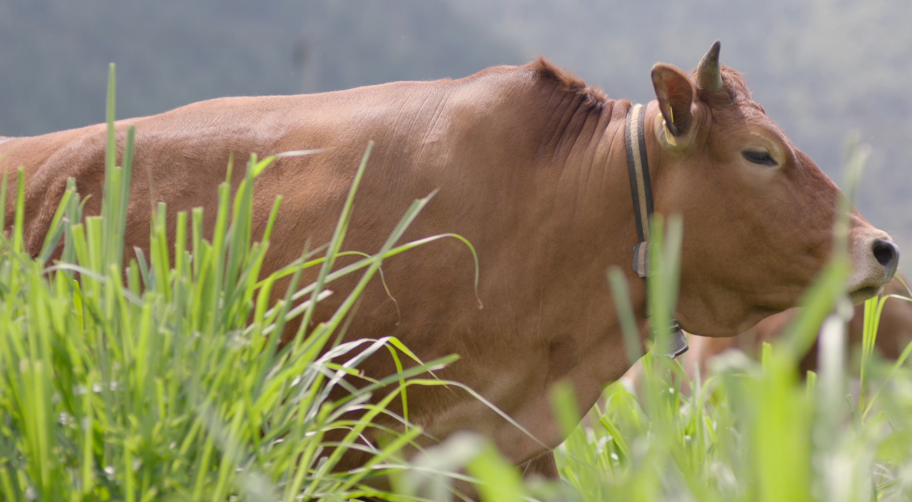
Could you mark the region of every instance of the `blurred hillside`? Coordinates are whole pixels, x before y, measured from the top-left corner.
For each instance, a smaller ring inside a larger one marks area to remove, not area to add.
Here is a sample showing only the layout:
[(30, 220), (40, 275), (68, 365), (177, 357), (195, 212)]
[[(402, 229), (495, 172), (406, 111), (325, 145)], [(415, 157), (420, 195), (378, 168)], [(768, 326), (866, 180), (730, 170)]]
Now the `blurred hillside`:
[(372, 0), (363, 2), (337, 1), (156, 0), (5, 0), (0, 3), (0, 55), (0, 135), (31, 135), (103, 121), (108, 62), (117, 62), (119, 118), (160, 112), (198, 100), (231, 95), (260, 95), (332, 90), (397, 80), (461, 77), (495, 64), (521, 64), (526, 59), (514, 44), (495, 34), (487, 24), (476, 22), (452, 9), (448, 3), (413, 0)]
[(0, 4), (0, 96), (0, 135), (35, 134), (102, 121), (107, 62), (118, 62), (118, 117), (156, 113), (190, 102), (218, 96), (322, 91), (396, 80), (462, 77), (492, 64), (520, 64), (541, 53), (607, 91), (610, 97), (652, 100), (649, 69), (658, 60), (691, 69), (715, 38), (723, 40), (722, 61), (744, 73), (757, 99), (800, 148), (809, 153), (835, 180), (840, 181), (841, 152), (846, 133), (856, 129), (874, 150), (857, 205), (873, 223), (903, 237), (907, 247), (912, 247), (912, 173), (907, 159), (912, 158), (912, 102), (906, 85), (912, 78), (912, 31), (905, 26), (912, 17), (912, 3), (896, 0), (768, 0), (764, 2), (741, 0), (641, 0), (637, 2), (582, 0), (324, 0), (255, 2), (236, 0), (157, 1), (123, 0), (6, 0)]

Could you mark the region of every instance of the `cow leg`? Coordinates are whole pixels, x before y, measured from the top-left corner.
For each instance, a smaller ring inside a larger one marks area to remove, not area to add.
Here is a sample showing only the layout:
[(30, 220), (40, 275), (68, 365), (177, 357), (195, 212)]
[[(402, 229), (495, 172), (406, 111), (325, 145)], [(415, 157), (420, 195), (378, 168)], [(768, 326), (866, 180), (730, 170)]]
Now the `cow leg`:
[(548, 451), (520, 465), (523, 478), (528, 478), (536, 476), (542, 477), (548, 480), (556, 480), (560, 478), (553, 452)]
[[(547, 451), (539, 456), (519, 465), (523, 478), (541, 477), (548, 480), (560, 480), (554, 455), (552, 451)], [(456, 492), (454, 495), (455, 500), (469, 501), (478, 500), (478, 495), (473, 484), (464, 481), (458, 480), (452, 485)]]
[[(524, 479), (539, 477), (551, 481), (560, 479), (556, 463), (553, 452), (549, 450), (541, 455), (523, 463), (518, 466)], [(464, 481), (458, 480), (454, 482), (454, 488), (459, 495), (455, 495), (455, 500), (470, 501), (478, 500), (478, 495), (473, 484)]]

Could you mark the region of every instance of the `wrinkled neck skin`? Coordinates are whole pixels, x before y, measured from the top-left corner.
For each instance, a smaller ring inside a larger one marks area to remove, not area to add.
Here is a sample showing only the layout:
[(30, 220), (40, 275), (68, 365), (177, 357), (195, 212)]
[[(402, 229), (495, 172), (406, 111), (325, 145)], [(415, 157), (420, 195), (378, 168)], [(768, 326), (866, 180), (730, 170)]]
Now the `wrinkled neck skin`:
[[(610, 268), (615, 268), (625, 275), (630, 295), (621, 301), (630, 302), (641, 338), (640, 352), (646, 349), (645, 343), (648, 334), (646, 281), (632, 269), (633, 250), (638, 241), (633, 197), (630, 186), (625, 139), (627, 114), (632, 111), (633, 103), (627, 100), (608, 100), (597, 117), (589, 120), (596, 134), (578, 134), (572, 148), (566, 149), (561, 179), (576, 179), (563, 187), (567, 190), (557, 196), (560, 201), (573, 201), (576, 210), (564, 225), (578, 225), (583, 222), (591, 223), (585, 230), (577, 228), (574, 232), (591, 236), (599, 236), (600, 245), (587, 259), (600, 254), (603, 258), (599, 269), (593, 271), (609, 293), (610, 303), (604, 306), (611, 316), (612, 331), (611, 338), (617, 343), (612, 350), (623, 350), (624, 344), (615, 309), (615, 300), (605, 275)], [(652, 161), (659, 158), (655, 138), (650, 128), (646, 127), (645, 133), (652, 186), (656, 188), (655, 176), (661, 176), (661, 168)], [(658, 109), (655, 101), (648, 103), (645, 126), (655, 119)], [(620, 373), (609, 380), (614, 380), (631, 366), (625, 359)], [(586, 190), (581, 196), (579, 190)]]
[[(565, 239), (569, 233), (583, 234), (587, 240), (599, 242), (598, 250), (589, 255), (579, 253), (582, 259), (592, 260), (594, 255), (602, 255), (599, 279), (610, 292), (606, 274), (609, 268), (615, 267), (623, 273), (627, 280), (630, 296), (624, 300), (630, 302), (641, 333), (646, 324), (646, 281), (632, 270), (633, 247), (638, 243), (633, 197), (631, 193), (625, 141), (627, 115), (632, 108), (632, 102), (625, 100), (607, 100), (600, 113), (592, 115), (587, 122), (587, 126), (572, 134), (576, 138), (554, 153), (561, 158), (560, 190), (555, 193), (556, 199), (571, 209), (559, 220), (564, 227), (555, 233), (556, 239)], [(610, 304), (605, 306), (612, 316), (612, 323), (617, 324), (613, 295)], [(647, 146), (650, 142), (650, 134), (647, 129)], [(556, 110), (556, 115), (561, 115), (561, 110)], [(619, 325), (616, 334), (620, 337)]]
[[(535, 203), (515, 202), (517, 212), (538, 206), (547, 208), (541, 217), (537, 217), (522, 258), (524, 276), (512, 279), (518, 285), (509, 309), (519, 311), (521, 298), (536, 297), (533, 317), (539, 318), (528, 323), (532, 327), (516, 335), (524, 337), (523, 346), (534, 344), (540, 335), (548, 348), (542, 363), (534, 365), (536, 385), (525, 384), (530, 391), (542, 384), (541, 390), (529, 395), (514, 408), (503, 408), (541, 442), (532, 441), (514, 426), (499, 426), (494, 434), (504, 454), (514, 462), (525, 461), (560, 443), (566, 438), (551, 418), (549, 387), (559, 381), (569, 381), (573, 386), (581, 416), (595, 403), (605, 385), (620, 378), (634, 363), (629, 361), (606, 273), (612, 267), (617, 267), (627, 278), (632, 306), (641, 332), (645, 326), (646, 296), (645, 281), (632, 271), (632, 253), (637, 237), (626, 159), (624, 136), (626, 113), (631, 106), (628, 101), (607, 101), (597, 110), (577, 111), (568, 106), (556, 106), (548, 115), (553, 122), (542, 127), (544, 139), (535, 164)], [(505, 265), (489, 264), (488, 278), (492, 270), (516, 269), (516, 258)], [(524, 361), (519, 373), (528, 370), (529, 363)], [(493, 279), (506, 285), (507, 280)], [(495, 307), (485, 304), (485, 311)], [(484, 394), (494, 397), (493, 390)]]

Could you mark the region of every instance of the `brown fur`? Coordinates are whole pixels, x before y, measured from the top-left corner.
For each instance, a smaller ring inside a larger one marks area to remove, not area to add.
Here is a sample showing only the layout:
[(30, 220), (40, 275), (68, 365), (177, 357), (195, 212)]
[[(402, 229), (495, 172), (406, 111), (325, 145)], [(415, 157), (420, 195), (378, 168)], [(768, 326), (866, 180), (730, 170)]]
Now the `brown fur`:
[[(328, 242), (368, 140), (377, 142), (358, 192), (343, 250), (376, 253), (413, 200), (439, 190), (405, 235), (405, 241), (452, 231), (469, 240), (477, 251), (481, 276), (476, 297), (474, 260), (465, 245), (455, 239), (441, 240), (384, 261), (385, 285), (375, 280), (366, 287), (345, 339), (397, 337), (425, 361), (455, 353), (462, 358), (437, 374), (474, 389), (533, 434), (523, 433), (467, 393), (444, 387), (409, 387), (409, 418), (429, 433), (418, 441), (425, 446), (464, 428), (490, 437), (510, 461), (553, 474), (550, 460), (537, 458), (565, 438), (553, 417), (547, 393), (558, 380), (572, 383), (581, 412), (590, 409), (605, 384), (619, 378), (629, 367), (605, 271), (616, 266), (627, 275), (632, 305), (642, 328), (646, 309), (645, 284), (630, 268), (632, 250), (637, 240), (623, 138), (629, 101), (613, 101), (541, 59), (523, 67), (495, 67), (462, 79), (430, 82), (402, 82), (315, 95), (232, 98), (205, 101), (154, 116), (118, 122), (121, 143), (128, 124), (136, 125), (136, 149), (125, 249), (148, 248), (150, 208), (159, 201), (167, 202), (172, 228), (175, 212), (203, 206), (205, 233), (212, 234), (218, 185), (224, 178), (229, 156), (234, 155), (234, 181), (240, 178), (247, 157), (308, 148), (329, 148), (320, 155), (286, 158), (265, 170), (256, 182), (253, 235), (261, 235), (276, 195), (285, 196), (261, 272), (267, 275), (297, 258), (308, 238), (314, 245)], [(719, 106), (701, 99), (687, 76), (677, 68), (656, 65), (658, 102), (648, 104), (644, 131), (656, 212), (684, 217), (680, 299), (676, 314), (686, 330), (730, 337), (771, 314), (791, 307), (828, 259), (838, 188), (763, 114), (750, 106)], [(22, 164), (26, 173), (26, 237), (29, 251), (37, 253), (68, 177), (74, 177), (89, 214), (98, 213), (103, 172), (105, 127), (101, 125), (4, 142), (0, 167), (7, 172)], [(889, 280), (892, 272), (873, 261), (872, 238), (889, 238), (853, 213), (851, 234), (858, 295)], [(682, 125), (676, 146), (663, 141), (659, 105), (669, 107), (663, 82), (674, 82), (684, 98), (671, 104)], [(318, 306), (314, 322), (329, 318), (358, 278), (346, 277), (328, 285), (336, 293)], [(744, 148), (755, 147), (759, 137), (782, 164), (773, 169), (749, 164), (740, 154)], [(359, 366), (366, 376), (380, 379), (396, 371), (392, 358), (377, 354)], [(345, 466), (362, 464), (365, 457), (345, 457)], [(290, 322), (285, 339), (298, 327)], [(284, 279), (272, 291), (284, 291)], [(399, 426), (390, 418), (382, 426)]]

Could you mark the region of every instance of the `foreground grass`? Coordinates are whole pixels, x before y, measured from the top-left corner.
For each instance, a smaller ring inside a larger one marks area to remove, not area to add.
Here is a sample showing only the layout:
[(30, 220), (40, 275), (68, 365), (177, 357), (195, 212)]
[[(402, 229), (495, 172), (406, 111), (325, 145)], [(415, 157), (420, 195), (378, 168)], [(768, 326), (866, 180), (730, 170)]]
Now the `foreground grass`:
[(593, 409), (591, 426), (575, 430), (558, 451), (562, 477), (571, 485), (571, 500), (692, 500), (745, 501), (812, 500), (827, 501), (908, 500), (912, 494), (912, 372), (905, 363), (908, 351), (896, 362), (868, 359), (864, 394), (847, 376), (841, 320), (831, 319), (825, 325), (821, 340), (822, 366), (819, 375), (809, 374), (803, 382), (798, 378), (795, 361), (785, 346), (767, 347), (762, 363), (734, 356), (721, 360), (708, 379), (691, 383), (696, 390), (690, 395), (681, 395), (682, 382), (688, 379), (678, 364), (654, 359), (650, 379), (640, 401), (619, 383), (606, 389), (604, 404)]
[[(358, 371), (359, 362), (379, 351), (388, 351), (399, 361), (415, 358), (394, 338), (341, 343), (341, 334), (362, 289), (377, 272), (383, 259), (421, 243), (396, 244), (428, 198), (414, 203), (379, 252), (340, 269), (334, 268), (351, 211), (352, 199), (366, 164), (366, 152), (332, 241), (312, 252), (303, 246), (300, 260), (262, 279), (259, 274), (280, 200), (276, 201), (264, 236), (255, 243), (251, 234), (252, 192), (255, 179), (273, 160), (252, 158), (233, 197), (227, 182), (220, 186), (217, 222), (210, 240), (203, 238), (202, 211), (178, 215), (173, 249), (165, 235), (166, 206), (160, 205), (152, 223), (149, 256), (141, 252), (123, 269), (123, 236), (131, 169), (133, 130), (128, 132), (123, 159), (113, 158), (113, 71), (109, 104), (109, 145), (101, 216), (82, 218), (79, 197), (71, 183), (37, 259), (23, 252), (23, 175), (19, 172), (17, 205), (11, 233), (0, 237), (0, 499), (5, 500), (337, 500), (379, 492), (363, 484), (366, 479), (405, 467), (396, 454), (422, 432), (399, 417), (403, 427), (389, 431), (383, 448), (356, 441), (388, 404), (406, 393), (406, 380), (447, 363), (455, 358), (409, 364), (410, 368), (361, 388), (346, 386), (343, 376)], [(305, 332), (317, 303), (332, 294), (331, 281), (346, 274), (360, 275), (357, 285), (330, 319)], [(337, 472), (341, 456), (353, 447), (367, 452), (370, 462), (357, 470)], [(295, 342), (279, 349), (277, 336), (294, 316), (304, 319)], [(318, 270), (316, 282), (300, 285), (301, 273), (308, 269)], [(323, 438), (329, 430), (344, 430), (345, 440), (331, 443)], [(288, 291), (272, 291), (277, 279), (292, 276)], [(341, 387), (343, 397), (329, 397)], [(61, 259), (48, 262), (58, 249)]]
[[(459, 434), (405, 462), (399, 455), (422, 431), (402, 418), (381, 447), (357, 440), (393, 399), (402, 399), (410, 385), (439, 385), (426, 373), (454, 359), (420, 362), (395, 338), (342, 343), (340, 339), (363, 287), (374, 278), (384, 259), (427, 241), (398, 244), (403, 232), (428, 199), (415, 202), (380, 251), (343, 268), (336, 267), (363, 162), (332, 241), (316, 248), (303, 247), (300, 260), (267, 277), (259, 277), (272, 225), (258, 241), (250, 234), (253, 182), (273, 159), (252, 159), (235, 194), (222, 184), (216, 227), (210, 240), (203, 237), (201, 211), (178, 215), (175, 242), (165, 239), (166, 207), (160, 206), (152, 224), (149, 257), (141, 253), (123, 269), (123, 235), (132, 150), (130, 132), (122, 160), (108, 155), (102, 216), (83, 218), (74, 186), (67, 191), (42, 252), (35, 259), (22, 251), (22, 177), (10, 180), (21, 193), (10, 235), (0, 235), (0, 500), (216, 500), (344, 500), (366, 496), (391, 500), (451, 500), (455, 479), (475, 483), (482, 500), (744, 500), (908, 500), (912, 494), (912, 371), (904, 364), (908, 351), (895, 363), (880, 362), (871, 352), (881, 298), (869, 301), (859, 392), (849, 392), (841, 308), (832, 315), (848, 273), (848, 257), (839, 252), (804, 301), (805, 308), (780, 345), (766, 348), (762, 363), (734, 358), (720, 365), (707, 380), (687, 383), (696, 390), (687, 397), (679, 391), (686, 380), (679, 363), (646, 354), (646, 383), (639, 399), (620, 385), (609, 386), (586, 427), (579, 427), (571, 391), (561, 385), (552, 397), (558, 417), (570, 436), (557, 453), (563, 484), (523, 480), (484, 439)], [(659, 220), (651, 254), (650, 307), (660, 346), (675, 300), (681, 226), (672, 218), (665, 233)], [(360, 281), (333, 316), (279, 350), (276, 335), (294, 317), (312, 318), (315, 305), (330, 295), (333, 279), (355, 273)], [(382, 350), (409, 361), (410, 369), (331, 398), (363, 359)], [(795, 371), (798, 356), (808, 347), (822, 322), (821, 373), (800, 380)], [(368, 452), (370, 460), (363, 468), (339, 471), (340, 456), (351, 448)], [(630, 312), (617, 272), (610, 274), (621, 312)], [(370, 488), (379, 475), (392, 478), (394, 493)], [(332, 430), (345, 431), (345, 440), (330, 442), (324, 438)], [(293, 278), (287, 291), (272, 290), (282, 277)], [(318, 279), (302, 285), (301, 274), (309, 268)], [(108, 120), (113, 122), (113, 77)], [(632, 345), (627, 350), (633, 360), (640, 356)], [(843, 218), (838, 236), (846, 238)]]

